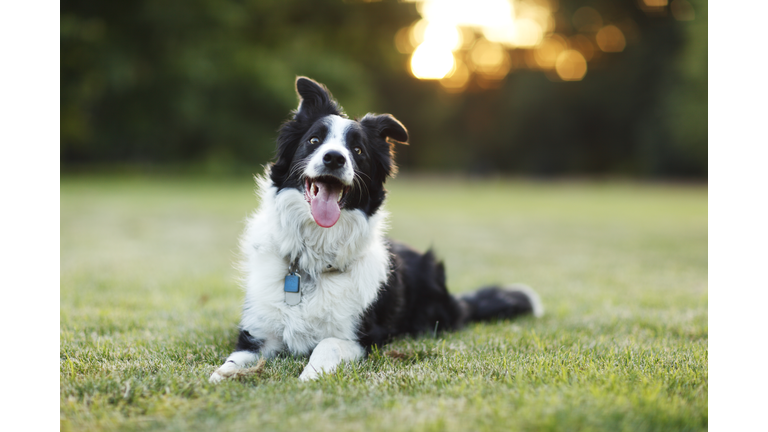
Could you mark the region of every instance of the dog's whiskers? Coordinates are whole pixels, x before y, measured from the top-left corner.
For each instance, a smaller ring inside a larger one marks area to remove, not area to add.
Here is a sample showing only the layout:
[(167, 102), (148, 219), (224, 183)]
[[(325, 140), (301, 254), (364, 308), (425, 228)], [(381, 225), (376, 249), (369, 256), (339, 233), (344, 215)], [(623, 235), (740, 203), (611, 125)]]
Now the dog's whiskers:
[[(355, 172), (353, 178), (353, 187), (359, 184), (360, 185), (365, 189), (366, 194), (370, 193), (367, 186), (360, 175), (363, 173)], [(366, 177), (368, 177), (367, 174)]]
[(290, 169), (288, 177), (290, 178), (295, 176), (299, 177), (303, 177), (302, 173), (305, 171), (311, 157), (307, 157), (300, 160)]

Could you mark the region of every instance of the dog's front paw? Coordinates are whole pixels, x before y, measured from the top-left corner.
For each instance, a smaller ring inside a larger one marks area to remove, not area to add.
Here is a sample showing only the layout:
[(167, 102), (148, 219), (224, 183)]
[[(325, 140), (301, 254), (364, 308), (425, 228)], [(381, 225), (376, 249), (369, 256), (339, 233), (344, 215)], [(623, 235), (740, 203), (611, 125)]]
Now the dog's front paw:
[(226, 378), (233, 376), (240, 368), (237, 364), (231, 361), (227, 361), (226, 363), (213, 372), (209, 379), (209, 382), (214, 384), (220, 382)]
[(211, 376), (210, 375), (209, 382), (215, 384), (223, 380), (224, 378), (224, 376), (223, 376), (216, 371), (215, 370)]
[(320, 371), (316, 370), (311, 364), (308, 364), (303, 371), (299, 377), (299, 380), (303, 382), (317, 380), (320, 376)]

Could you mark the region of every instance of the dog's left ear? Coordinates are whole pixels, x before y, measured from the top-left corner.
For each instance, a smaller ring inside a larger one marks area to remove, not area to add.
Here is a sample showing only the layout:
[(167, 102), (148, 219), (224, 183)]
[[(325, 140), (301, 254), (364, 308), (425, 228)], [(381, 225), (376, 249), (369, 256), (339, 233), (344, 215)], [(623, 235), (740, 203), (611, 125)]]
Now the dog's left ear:
[(295, 110), (294, 119), (299, 120), (309, 120), (328, 115), (335, 115), (344, 116), (343, 111), (339, 105), (334, 99), (327, 87), (313, 80), (306, 77), (297, 77), (295, 85), (300, 101), (298, 108)]
[(375, 135), (385, 139), (390, 139), (403, 144), (408, 144), (408, 133), (404, 126), (390, 114), (384, 114), (378, 115), (368, 114), (359, 121), (367, 129), (373, 131)]

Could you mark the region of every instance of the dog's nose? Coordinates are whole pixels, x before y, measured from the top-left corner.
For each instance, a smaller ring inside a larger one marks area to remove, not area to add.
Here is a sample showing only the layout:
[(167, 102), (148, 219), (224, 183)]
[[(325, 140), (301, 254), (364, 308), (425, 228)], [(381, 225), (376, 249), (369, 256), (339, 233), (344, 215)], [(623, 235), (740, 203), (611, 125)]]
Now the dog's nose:
[(346, 160), (344, 156), (340, 152), (336, 151), (329, 151), (324, 155), (323, 160), (325, 166), (329, 169), (337, 169), (345, 165)]

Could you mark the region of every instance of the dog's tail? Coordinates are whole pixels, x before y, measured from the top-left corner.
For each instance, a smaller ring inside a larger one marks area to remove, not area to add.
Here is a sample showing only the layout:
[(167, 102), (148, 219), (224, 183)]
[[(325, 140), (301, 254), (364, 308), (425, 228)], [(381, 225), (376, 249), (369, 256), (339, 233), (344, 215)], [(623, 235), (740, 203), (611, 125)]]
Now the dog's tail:
[(456, 298), (466, 318), (466, 322), (481, 321), (489, 321), (499, 319), (507, 319), (526, 314), (532, 314), (536, 317), (541, 317), (544, 312), (543, 306), (537, 293), (527, 286), (520, 284), (503, 286), (488, 286)]

